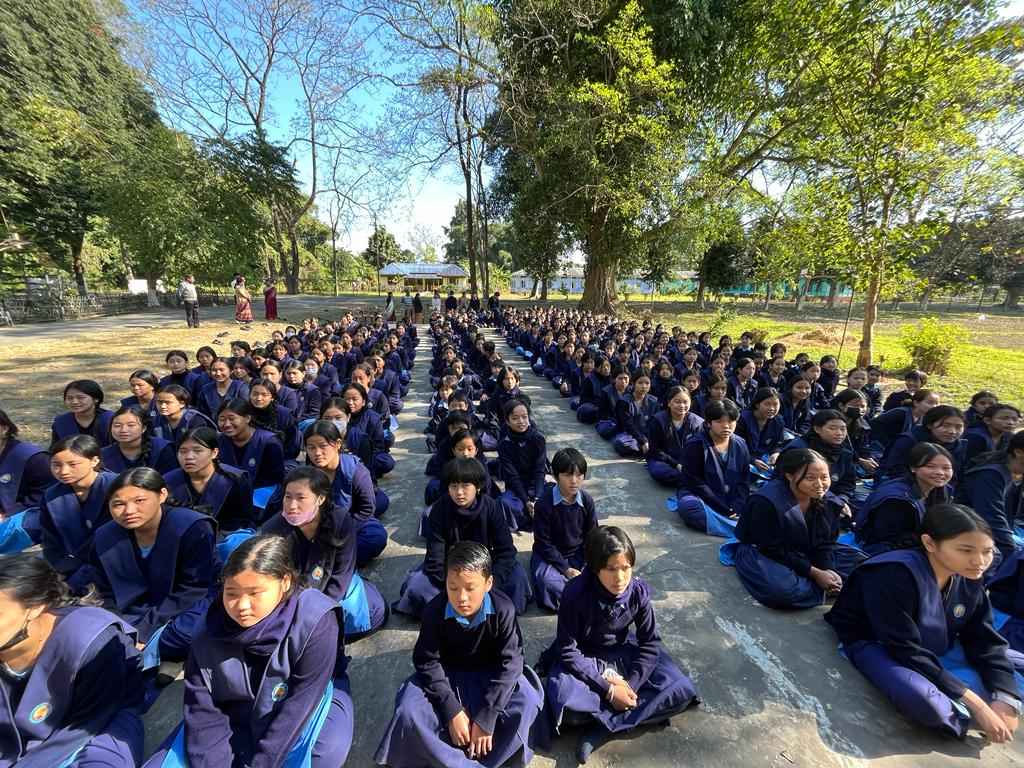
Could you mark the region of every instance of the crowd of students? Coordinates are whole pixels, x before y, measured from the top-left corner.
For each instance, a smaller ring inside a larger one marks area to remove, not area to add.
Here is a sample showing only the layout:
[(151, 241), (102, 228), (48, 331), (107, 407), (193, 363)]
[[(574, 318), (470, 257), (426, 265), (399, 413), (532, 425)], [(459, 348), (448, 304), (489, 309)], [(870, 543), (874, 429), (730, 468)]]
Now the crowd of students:
[[(89, 379), (69, 382), (47, 449), (18, 439), (17, 418), (0, 413), (0, 766), (142, 765), (141, 716), (184, 665), (184, 720), (145, 766), (341, 766), (352, 742), (354, 705), (344, 647), (382, 628), (393, 610), (421, 621), (411, 675), (401, 687), (375, 758), (381, 766), (494, 766), (529, 762), (534, 748), (575, 727), (579, 762), (617, 734), (660, 724), (699, 702), (697, 689), (661, 643), (649, 586), (635, 572), (637, 554), (626, 531), (602, 524), (586, 487), (587, 457), (572, 447), (549, 454), (512, 355), (558, 390), (570, 407), (623, 457), (644, 461), (653, 480), (673, 491), (668, 504), (691, 529), (726, 538), (719, 555), (758, 601), (773, 608), (806, 608), (835, 600), (827, 616), (849, 661), (913, 720), (961, 737), (972, 719), (994, 742), (1008, 741), (1017, 727), (1024, 667), (1024, 529), (1018, 528), (1024, 433), (1015, 433), (1020, 412), (987, 391), (976, 394), (965, 412), (944, 403), (916, 370), (883, 402), (877, 367), (838, 372), (835, 358), (789, 360), (785, 346), (701, 335), (555, 308), (503, 307), (495, 300), (486, 312), (455, 306), (430, 318), (431, 362), (415, 372), (431, 382), (422, 562), (408, 573), (392, 605), (358, 569), (382, 554), (389, 537), (380, 519), (391, 503), (378, 481), (396, 467), (390, 450), (419, 349), (417, 326), (368, 314), (278, 331), (261, 347), (233, 341), (229, 359), (209, 347), (166, 353), (167, 375), (136, 369), (118, 410), (105, 409), (103, 388)], [(527, 665), (518, 620), (531, 602), (558, 615), (555, 637), (533, 667)], [(533, 537), (528, 570), (516, 558), (515, 535)], [(494, 326), (509, 346), (501, 351), (484, 326)]]

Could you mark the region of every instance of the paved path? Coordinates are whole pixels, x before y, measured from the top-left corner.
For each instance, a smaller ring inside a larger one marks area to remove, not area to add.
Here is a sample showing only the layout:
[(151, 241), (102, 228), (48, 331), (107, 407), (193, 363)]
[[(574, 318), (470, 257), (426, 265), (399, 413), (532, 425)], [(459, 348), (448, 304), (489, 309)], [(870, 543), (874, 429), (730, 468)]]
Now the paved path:
[[(626, 527), (637, 546), (639, 574), (652, 585), (664, 646), (695, 681), (704, 704), (673, 719), (669, 728), (640, 733), (601, 748), (588, 766), (705, 766), (712, 768), (763, 766), (774, 768), (848, 766), (975, 766), (980, 759), (992, 766), (1024, 766), (1024, 749), (1020, 745), (988, 746), (975, 734), (962, 743), (914, 728), (885, 703), (835, 651), (835, 636), (821, 618), (825, 609), (784, 613), (760, 607), (748, 596), (732, 571), (717, 564), (717, 548), (721, 541), (689, 531), (663, 507), (667, 492), (653, 483), (640, 463), (621, 459), (590, 427), (579, 425), (557, 391), (523, 367), (525, 392), (532, 398), (537, 422), (548, 438), (549, 453), (571, 444), (585, 452), (591, 468), (587, 488), (594, 495), (601, 521)], [(421, 561), (424, 548), (416, 533), (425, 482), (423, 470), (428, 457), (421, 434), (429, 395), (429, 340), (421, 329), (421, 345), (395, 448), (396, 468), (382, 483), (393, 501), (384, 521), (392, 538), (381, 559), (363, 572), (393, 601), (406, 571)], [(391, 712), (396, 689), (412, 670), (411, 653), (419, 625), (403, 617), (393, 617), (383, 632), (348, 647), (356, 721), (355, 741), (346, 766), (368, 767)], [(180, 717), (180, 681), (170, 687), (147, 718), (147, 734), (152, 748)], [(555, 633), (555, 618), (533, 607), (521, 621), (529, 662), (533, 662)], [(574, 766), (575, 735), (557, 740), (551, 753), (538, 754), (531, 767)], [(516, 537), (523, 566), (528, 566), (531, 537)], [(501, 341), (499, 348), (508, 361), (516, 357)]]

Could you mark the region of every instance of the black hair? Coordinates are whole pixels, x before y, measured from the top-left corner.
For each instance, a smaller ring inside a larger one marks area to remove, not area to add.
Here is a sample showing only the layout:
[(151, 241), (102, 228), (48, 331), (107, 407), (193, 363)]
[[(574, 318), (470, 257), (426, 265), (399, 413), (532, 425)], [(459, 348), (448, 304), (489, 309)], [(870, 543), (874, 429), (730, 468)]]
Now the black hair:
[(558, 450), (552, 458), (551, 463), (552, 474), (557, 478), (560, 474), (572, 474), (574, 470), (585, 477), (587, 470), (587, 462), (585, 456), (575, 448), (569, 447)]
[(369, 404), (369, 397), (366, 388), (360, 384), (352, 382), (350, 382), (343, 387), (340, 393), (342, 397), (348, 390), (353, 390), (360, 394), (364, 403), (364, 407)]
[(678, 395), (683, 394), (689, 402), (693, 402), (689, 392), (685, 386), (679, 385), (672, 385), (666, 392), (664, 396), (664, 402), (666, 406)]
[(196, 354), (197, 360), (199, 355), (204, 352), (209, 353), (215, 361), (219, 357), (216, 351), (213, 347), (206, 345), (197, 348)]
[(147, 464), (149, 460), (151, 451), (153, 436), (153, 424), (147, 408), (145, 409), (138, 405), (129, 405), (121, 407), (115, 411), (111, 419), (111, 427), (115, 418), (129, 413), (138, 419), (142, 427), (139, 462), (142, 464)]
[(515, 409), (520, 406), (526, 409), (527, 415), (530, 416), (530, 406), (524, 399), (518, 398), (512, 398), (504, 404), (502, 411), (504, 420), (507, 421)]
[(738, 421), (740, 413), (738, 408), (732, 400), (727, 399), (709, 401), (705, 407), (703, 416), (706, 423), (725, 417), (732, 421)]
[(835, 395), (835, 402), (840, 405), (844, 405), (854, 399), (858, 399), (865, 403), (867, 402), (865, 395), (861, 391), (850, 388), (846, 388)]
[(631, 565), (635, 565), (636, 557), (634, 545), (626, 532), (621, 528), (614, 526), (597, 526), (587, 535), (585, 543), (585, 561), (588, 569), (595, 574), (606, 567), (609, 559), (613, 556), (619, 554), (624, 554)]
[(980, 390), (972, 395), (970, 402), (970, 406), (973, 407), (980, 399), (990, 399), (995, 400), (997, 405), (999, 400), (998, 396), (993, 392), (989, 390)]
[(469, 429), (473, 426), (471, 418), (467, 413), (460, 411), (450, 411), (443, 421), (444, 430), (450, 432), (453, 425), (458, 425), (462, 428)]
[(106, 503), (108, 505), (117, 491), (130, 486), (142, 488), (148, 491), (156, 493), (168, 489), (167, 483), (159, 472), (149, 467), (139, 466), (122, 471), (107, 488)]
[(450, 406), (456, 403), (464, 403), (470, 406), (472, 405), (471, 400), (466, 391), (456, 390), (447, 399), (446, 403)]
[(96, 381), (87, 379), (81, 379), (72, 381), (65, 386), (62, 399), (66, 399), (69, 391), (73, 389), (82, 393), (90, 397), (94, 400), (97, 407), (103, 403), (104, 397), (104, 393), (101, 387)]
[(735, 362), (734, 369), (738, 370), (748, 364), (754, 363), (753, 359), (749, 356), (745, 356), (738, 358)]
[(344, 450), (345, 436), (334, 422), (334, 421), (326, 419), (318, 419), (308, 426), (303, 433), (303, 444), (312, 437), (317, 436), (322, 438), (332, 443), (340, 442)]
[[(171, 349), (165, 355), (165, 362), (169, 362), (170, 357), (180, 357), (187, 363), (189, 359), (188, 353), (183, 350), (177, 349)], [(199, 351), (201, 353), (204, 349), (212, 353), (215, 360), (217, 357), (216, 353), (209, 347), (201, 347)]]
[(217, 416), (227, 411), (234, 413), (240, 416), (255, 417), (254, 409), (246, 399), (236, 397), (224, 401), (217, 411)]
[(282, 493), (291, 482), (307, 482), (312, 492), (324, 498), (319, 510), (320, 517), (315, 538), (319, 542), (329, 547), (336, 548), (344, 542), (336, 529), (338, 521), (335, 519), (331, 480), (322, 469), (309, 465), (300, 465), (289, 471), (283, 479), (281, 485)]
[(247, 357), (251, 352), (252, 348), (250, 344), (243, 340), (237, 340), (230, 342), (229, 348), (234, 348), (236, 347), (241, 349), (245, 352)]
[(966, 420), (962, 411), (954, 406), (948, 405), (938, 405), (929, 410), (922, 419), (922, 426), (928, 428), (947, 418), (957, 418), (964, 422)]
[(250, 394), (252, 389), (257, 386), (260, 386), (268, 390), (273, 398), (275, 398), (270, 405), (272, 406), (276, 404), (276, 396), (278, 392), (278, 387), (272, 380), (264, 378), (254, 378), (249, 384)]
[(781, 406), (782, 398), (778, 390), (773, 387), (760, 387), (755, 393), (750, 406), (751, 411), (754, 411), (757, 407), (761, 403), (767, 400), (774, 399), (778, 400)]
[[(218, 433), (216, 430), (208, 426), (200, 426), (191, 429), (182, 436), (177, 446), (179, 449), (186, 441), (192, 441), (210, 450), (219, 450)], [(214, 458), (214, 463), (218, 460)]]
[[(101, 445), (93, 436), (85, 434), (76, 434), (54, 442), (48, 449), (48, 453), (53, 456), (60, 452), (67, 450), (78, 456), (89, 459), (101, 459)], [(102, 467), (102, 462), (96, 466), (98, 472)]]
[(954, 459), (950, 452), (945, 448), (940, 445), (929, 442), (920, 442), (911, 449), (908, 456), (907, 465), (908, 470), (921, 468), (938, 456), (944, 456), (954, 465)]
[(8, 440), (16, 437), (19, 431), (18, 427), (8, 415), (5, 410), (0, 409), (0, 427), (6, 428), (6, 437)]
[(139, 379), (149, 384), (154, 391), (159, 387), (159, 379), (154, 373), (146, 369), (139, 369), (132, 372), (128, 377), (129, 383), (134, 379)]
[(257, 534), (245, 540), (231, 553), (222, 569), (221, 577), (224, 581), (245, 571), (252, 571), (257, 574), (282, 581), (290, 576), (293, 590), (298, 586), (298, 577), (292, 559), (292, 546), (289, 540), (281, 536), (265, 534)]
[(812, 428), (821, 427), (831, 421), (841, 421), (845, 424), (847, 419), (838, 410), (830, 409), (823, 409), (815, 413), (812, 419), (811, 424)]
[(10, 599), (28, 609), (43, 607), (47, 610), (51, 610), (84, 604), (100, 605), (92, 592), (84, 598), (76, 598), (60, 573), (45, 559), (35, 554), (25, 552), (0, 556), (0, 592), (6, 593)]
[(282, 367), (279, 361), (272, 358), (268, 358), (263, 361), (260, 365), (260, 371), (267, 367), (275, 368), (278, 372), (283, 373)]
[(981, 414), (983, 419), (989, 419), (994, 417), (999, 411), (1004, 410), (1013, 411), (1019, 418), (1021, 415), (1021, 411), (1016, 407), (1007, 403), (998, 403), (998, 402), (986, 408), (984, 412)]
[(972, 509), (964, 505), (946, 502), (933, 505), (927, 509), (918, 530), (919, 535), (927, 535), (937, 543), (955, 538), (965, 533), (980, 532), (992, 539), (992, 532), (988, 523)]
[(442, 486), (446, 488), (452, 484), (465, 483), (473, 484), (476, 488), (478, 493), (482, 491), (487, 481), (487, 473), (480, 461), (474, 458), (453, 458), (446, 463), (442, 471)]
[(181, 386), (176, 384), (167, 384), (159, 388), (156, 394), (166, 393), (171, 395), (181, 403), (187, 407), (191, 401), (191, 395), (188, 390)]
[(470, 429), (461, 429), (461, 428), (450, 435), (448, 442), (449, 447), (454, 451), (454, 447), (459, 443), (468, 438), (472, 440), (477, 450), (477, 456), (481, 456), (483, 453), (482, 443), (478, 435)]
[(446, 554), (446, 573), (461, 572), (480, 573), (485, 580), (492, 575), (492, 560), (489, 550), (480, 543), (473, 541), (459, 541), (449, 548)]
[(922, 371), (914, 369), (907, 371), (903, 377), (904, 381), (911, 380), (916, 380), (923, 386), (927, 384), (928, 378), (927, 374)]
[(259, 376), (259, 367), (250, 356), (245, 356), (241, 357), (234, 357), (229, 360), (229, 368), (233, 369), (237, 366), (242, 366), (250, 377), (251, 378)]
[(819, 461), (828, 466), (828, 462), (822, 454), (810, 448), (794, 448), (783, 451), (779, 456), (775, 465), (776, 476), (781, 478), (790, 475), (798, 474), (797, 483), (803, 480), (810, 465)]
[(347, 415), (350, 415), (350, 409), (348, 403), (342, 398), (338, 396), (332, 396), (324, 400), (321, 407), (320, 412), (321, 418), (328, 409), (335, 408), (342, 411)]

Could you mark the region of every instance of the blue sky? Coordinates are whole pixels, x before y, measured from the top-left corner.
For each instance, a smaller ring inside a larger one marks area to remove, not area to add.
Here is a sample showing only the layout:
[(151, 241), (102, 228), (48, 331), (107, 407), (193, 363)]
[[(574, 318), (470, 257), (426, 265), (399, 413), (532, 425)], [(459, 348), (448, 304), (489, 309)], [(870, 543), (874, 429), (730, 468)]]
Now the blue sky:
[[(412, 247), (415, 241), (421, 241), (425, 238), (440, 250), (444, 240), (442, 227), (449, 222), (457, 202), (464, 196), (464, 187), (456, 157), (453, 153), (448, 162), (434, 173), (414, 172), (401, 184), (391, 191), (392, 202), (387, 209), (377, 211), (379, 221), (393, 233), (403, 247)], [(282, 82), (274, 91), (270, 106), (275, 115), (276, 131), (271, 129), (271, 138), (286, 139), (291, 136), (286, 131), (290, 117), (294, 111), (298, 94), (297, 83)], [(339, 244), (356, 252), (364, 250), (373, 225), (372, 217), (366, 213), (355, 217), (348, 230), (341, 235)], [(361, 92), (353, 97), (353, 108), (366, 120), (375, 120), (384, 104), (368, 92)], [(1024, 15), (1024, 0), (1009, 0), (1004, 10), (1004, 15)], [(310, 169), (307, 164), (299, 166), (299, 173), (307, 190), (310, 178)], [(327, 198), (319, 200), (321, 208), (326, 208)]]

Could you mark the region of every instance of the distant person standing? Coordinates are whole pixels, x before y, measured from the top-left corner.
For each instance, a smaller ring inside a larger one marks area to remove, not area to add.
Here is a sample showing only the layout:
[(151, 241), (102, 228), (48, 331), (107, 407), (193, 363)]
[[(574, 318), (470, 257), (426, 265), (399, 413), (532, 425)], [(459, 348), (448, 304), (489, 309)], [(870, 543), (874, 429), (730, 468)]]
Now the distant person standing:
[(413, 319), (414, 323), (418, 324), (422, 322), (424, 307), (420, 292), (418, 290), (413, 297)]
[(187, 326), (190, 328), (199, 327), (198, 304), (198, 295), (194, 280), (194, 276), (190, 274), (185, 276), (179, 285), (178, 292), (179, 297), (183, 303), (185, 309)]
[(244, 323), (250, 323), (253, 319), (251, 300), (251, 295), (246, 286), (244, 276), (238, 276), (234, 284), (235, 300), (235, 318), (237, 322)]
[(384, 320), (389, 321), (394, 319), (395, 309), (395, 300), (392, 292), (388, 291), (386, 296), (384, 312)]
[(450, 289), (447, 297), (445, 301), (445, 311), (455, 311), (458, 307), (458, 301), (454, 294), (454, 290)]
[(435, 289), (432, 294), (431, 305), (432, 313), (440, 314), (442, 310), (442, 301), (439, 290)]
[(412, 297), (408, 288), (406, 288), (400, 301), (402, 310), (403, 321), (409, 321), (412, 319), (413, 305)]
[(265, 320), (278, 320), (277, 309), (277, 294), (276, 285), (272, 278), (268, 277), (264, 283)]

